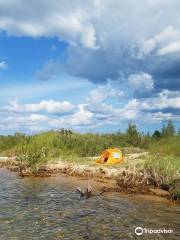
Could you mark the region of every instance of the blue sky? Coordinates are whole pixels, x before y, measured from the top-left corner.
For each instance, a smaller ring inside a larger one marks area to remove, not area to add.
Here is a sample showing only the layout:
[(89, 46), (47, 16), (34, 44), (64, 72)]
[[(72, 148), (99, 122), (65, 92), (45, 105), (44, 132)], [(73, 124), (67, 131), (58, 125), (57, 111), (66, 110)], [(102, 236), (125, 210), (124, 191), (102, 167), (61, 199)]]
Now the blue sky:
[(161, 127), (163, 122), (172, 119), (177, 129), (180, 127), (180, 24), (179, 18), (180, 6), (179, 0), (146, 0), (142, 1), (124, 0), (90, 0), (84, 1), (78, 0), (62, 1), (48, 0), (44, 1), (36, 0), (25, 1), (7, 0), (0, 0), (0, 134), (10, 134), (18, 131), (22, 131), (30, 134), (51, 129), (68, 128), (82, 132), (113, 132), (119, 130), (124, 131), (129, 123), (135, 123), (142, 132), (153, 131)]

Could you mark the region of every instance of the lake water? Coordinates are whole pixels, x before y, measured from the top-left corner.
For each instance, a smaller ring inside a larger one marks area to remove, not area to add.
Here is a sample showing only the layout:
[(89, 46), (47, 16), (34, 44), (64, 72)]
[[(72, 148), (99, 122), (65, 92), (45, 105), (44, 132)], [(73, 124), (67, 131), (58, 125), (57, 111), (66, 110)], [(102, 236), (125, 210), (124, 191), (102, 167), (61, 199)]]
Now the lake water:
[[(180, 205), (169, 203), (165, 201), (153, 200), (148, 198), (144, 199), (134, 195), (129, 196), (118, 194), (113, 194), (109, 195), (92, 197), (88, 199), (80, 199), (75, 190), (76, 181), (69, 181), (67, 177), (60, 177), (40, 178), (36, 177), (26, 178), (21, 178), (15, 174), (4, 169), (0, 169), (0, 239), (5, 240), (12, 240), (16, 239), (21, 240), (39, 240), (43, 239), (52, 240), (58, 239), (77, 240), (85, 239), (96, 240), (115, 240), (121, 239), (125, 240), (132, 239), (180, 239)], [(156, 229), (173, 229), (173, 233), (169, 234), (144, 234), (141, 236), (136, 236), (133, 230), (137, 227)]]

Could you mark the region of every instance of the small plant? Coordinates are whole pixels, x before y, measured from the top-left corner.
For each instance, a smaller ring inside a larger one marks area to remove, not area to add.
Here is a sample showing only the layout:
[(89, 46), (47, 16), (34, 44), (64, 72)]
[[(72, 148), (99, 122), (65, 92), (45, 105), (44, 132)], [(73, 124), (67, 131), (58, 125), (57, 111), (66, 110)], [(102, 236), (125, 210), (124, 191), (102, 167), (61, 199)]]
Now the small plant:
[(47, 154), (48, 150), (47, 148), (36, 145), (35, 145), (29, 144), (31, 145), (23, 145), (17, 148), (16, 154), (17, 156), (17, 160), (19, 163), (20, 168), (21, 170), (22, 166), (26, 167), (30, 167), (33, 171), (36, 171), (37, 169), (38, 164), (46, 161)]

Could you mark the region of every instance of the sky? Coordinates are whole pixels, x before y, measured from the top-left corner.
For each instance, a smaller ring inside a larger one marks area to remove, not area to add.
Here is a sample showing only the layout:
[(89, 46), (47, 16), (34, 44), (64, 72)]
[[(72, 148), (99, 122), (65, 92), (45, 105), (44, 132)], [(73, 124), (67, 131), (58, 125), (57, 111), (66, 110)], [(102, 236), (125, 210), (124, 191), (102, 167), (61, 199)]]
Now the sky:
[(12, 134), (16, 132), (23, 132), (29, 134), (55, 129), (66, 128), (81, 132), (108, 132), (125, 131), (129, 123), (136, 124), (141, 132), (152, 132), (156, 129), (161, 129), (162, 124), (172, 119), (177, 130), (180, 126), (180, 0), (174, 0), (91, 0), (26, 0), (0, 0), (0, 134)]

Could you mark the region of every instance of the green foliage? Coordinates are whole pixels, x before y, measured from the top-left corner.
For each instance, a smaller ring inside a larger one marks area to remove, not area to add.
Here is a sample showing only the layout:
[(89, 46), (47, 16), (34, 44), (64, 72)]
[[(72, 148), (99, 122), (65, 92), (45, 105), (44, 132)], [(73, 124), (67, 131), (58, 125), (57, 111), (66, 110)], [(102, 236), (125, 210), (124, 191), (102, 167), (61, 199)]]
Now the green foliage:
[(162, 135), (160, 131), (156, 130), (155, 130), (152, 136), (154, 137), (152, 138), (156, 138), (156, 139), (161, 137)]
[[(0, 152), (10, 156), (17, 156), (20, 160), (24, 159), (24, 161), (30, 165), (34, 165), (39, 162), (40, 162), (61, 156), (66, 157), (71, 157), (69, 156), (78, 157), (87, 157), (96, 156), (100, 154), (104, 149), (111, 147), (123, 147), (128, 146), (127, 140), (125, 134), (92, 134), (88, 133), (86, 134), (72, 133), (70, 130), (64, 130), (57, 131), (51, 131), (31, 136), (26, 136), (17, 134), (13, 136), (0, 136)], [(45, 157), (42, 157), (42, 150), (45, 149)]]
[(129, 125), (126, 132), (127, 136), (128, 143), (134, 146), (139, 146), (141, 142), (141, 138), (140, 133), (139, 133), (137, 128), (136, 125), (132, 124), (129, 124)]
[(24, 145), (24, 144), (17, 147), (16, 150), (17, 161), (19, 161), (20, 165), (23, 164), (34, 169), (36, 168), (37, 164), (44, 162), (47, 160), (47, 153), (48, 149), (45, 147), (40, 146), (35, 144), (28, 144)]
[(162, 132), (162, 136), (167, 137), (174, 136), (175, 134), (175, 128), (173, 124), (172, 120), (169, 120), (166, 125), (164, 124), (163, 123)]
[(16, 147), (21, 145), (22, 144), (28, 144), (30, 140), (30, 137), (24, 135), (24, 134), (17, 133), (16, 132), (14, 136), (9, 135), (7, 136), (0, 136), (0, 152), (2, 152), (6, 151), (11, 150), (11, 153), (13, 153), (13, 148), (15, 149)]
[(35, 135), (29, 136), (19, 133), (12, 136), (0, 136), (0, 153), (5, 155), (12, 156), (18, 156), (20, 161), (25, 161), (29, 165), (33, 166), (40, 162), (46, 161), (55, 158), (62, 157), (67, 159), (72, 157), (75, 159), (86, 157), (98, 156), (104, 149), (112, 147), (117, 147), (121, 148), (126, 147), (132, 147), (132, 146), (141, 148), (146, 149), (154, 154), (159, 154), (163, 156), (171, 154), (177, 157), (180, 157), (180, 135), (174, 135), (173, 125), (171, 121), (163, 128), (164, 135), (157, 131), (156, 130), (152, 137), (150, 134), (141, 134), (137, 129), (136, 125), (130, 124), (129, 125), (126, 133), (121, 133), (119, 130), (117, 133), (109, 134), (93, 134), (89, 133), (83, 134), (73, 132), (70, 130), (62, 129), (58, 131), (51, 131)]

